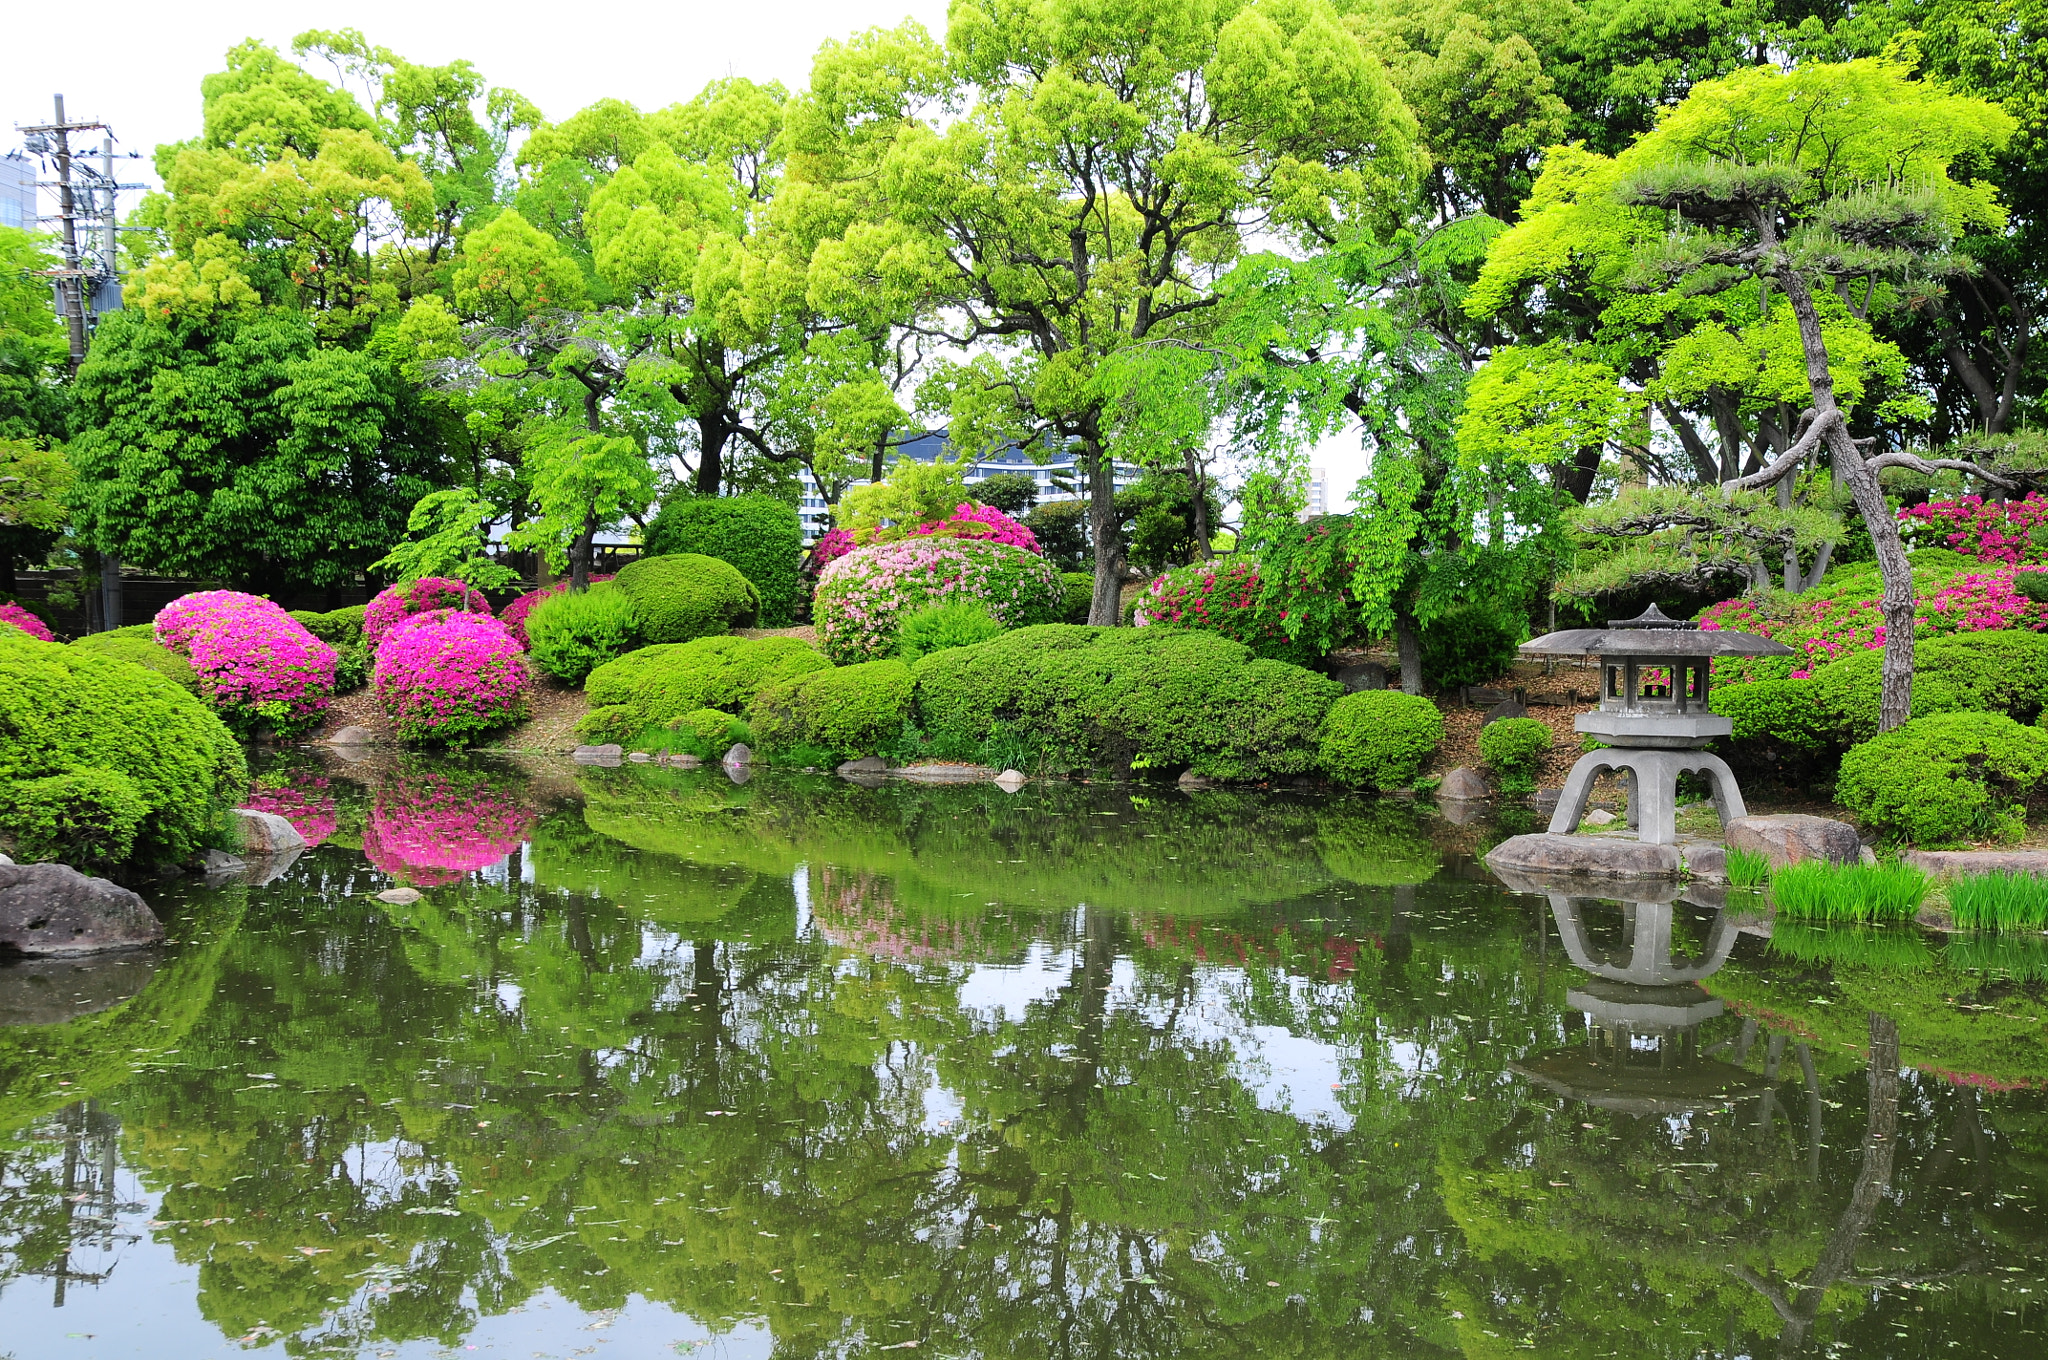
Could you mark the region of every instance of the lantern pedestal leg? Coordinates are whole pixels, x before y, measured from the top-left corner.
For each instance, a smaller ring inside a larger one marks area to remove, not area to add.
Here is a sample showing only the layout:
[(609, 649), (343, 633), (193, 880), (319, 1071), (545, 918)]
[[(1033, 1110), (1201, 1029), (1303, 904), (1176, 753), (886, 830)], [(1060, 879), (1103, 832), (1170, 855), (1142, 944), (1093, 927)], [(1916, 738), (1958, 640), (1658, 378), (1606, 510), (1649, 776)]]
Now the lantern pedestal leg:
[(1569, 773), (1548, 829), (1551, 834), (1570, 834), (1578, 829), (1598, 776), (1609, 771), (1624, 773), (1628, 786), (1629, 811), (1628, 822), (1642, 842), (1657, 844), (1675, 843), (1676, 783), (1681, 772), (1703, 772), (1710, 777), (1715, 805), (1723, 826), (1747, 813), (1733, 774), (1723, 759), (1702, 750), (1631, 748), (1606, 748), (1583, 755)]

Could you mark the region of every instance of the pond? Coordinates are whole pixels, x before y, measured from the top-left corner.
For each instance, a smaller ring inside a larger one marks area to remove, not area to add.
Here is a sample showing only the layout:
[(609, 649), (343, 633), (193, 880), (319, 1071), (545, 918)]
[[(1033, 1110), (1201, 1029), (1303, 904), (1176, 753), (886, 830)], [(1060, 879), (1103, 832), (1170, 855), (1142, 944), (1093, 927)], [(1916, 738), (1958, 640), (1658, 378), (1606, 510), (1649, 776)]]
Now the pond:
[(1507, 889), (1475, 857), (1514, 826), (1460, 825), (1406, 802), (1110, 784), (931, 787), (763, 771), (741, 786), (719, 772), (383, 757), (270, 766), (260, 799), (321, 842), (294, 862), (157, 892), (174, 941), (156, 956), (0, 968), (0, 1357), (867, 1356), (2026, 1356), (2048, 1354), (2048, 957), (2038, 945), (1769, 929), (1742, 894), (1631, 903)]

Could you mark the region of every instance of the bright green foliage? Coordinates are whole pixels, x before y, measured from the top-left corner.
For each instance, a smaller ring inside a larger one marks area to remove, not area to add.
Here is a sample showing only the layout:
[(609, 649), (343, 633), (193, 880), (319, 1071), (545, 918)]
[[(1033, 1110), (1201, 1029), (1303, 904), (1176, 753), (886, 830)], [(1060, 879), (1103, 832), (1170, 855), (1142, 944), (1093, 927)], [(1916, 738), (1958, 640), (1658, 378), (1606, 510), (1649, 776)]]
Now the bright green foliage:
[(70, 647), (45, 643), (10, 628), (0, 634), (0, 786), (84, 771), (105, 771), (128, 779), (145, 809), (135, 833), (133, 851), (140, 858), (182, 860), (224, 835), (225, 813), (248, 783), (243, 752), (223, 723), (201, 701), (153, 671)]
[(531, 611), (526, 621), (529, 655), (537, 667), (564, 684), (581, 685), (592, 670), (632, 650), (641, 641), (634, 600), (614, 582), (600, 582), (581, 592), (571, 591), (548, 596)]
[(694, 709), (665, 725), (684, 739), (684, 744), (693, 749), (693, 753), (708, 759), (717, 758), (737, 743), (750, 744), (756, 739), (749, 725), (734, 715), (712, 708)]
[(534, 429), (535, 438), (525, 451), (525, 467), (541, 514), (509, 535), (506, 541), (516, 547), (541, 549), (554, 570), (587, 569), (592, 538), (600, 527), (644, 510), (654, 499), (656, 484), (653, 468), (641, 446), (629, 437), (586, 432), (566, 424), (541, 424)]
[(1088, 572), (1061, 572), (1061, 581), (1063, 594), (1060, 621), (1071, 624), (1085, 624), (1093, 593), (1093, 577)]
[(1493, 603), (1457, 606), (1432, 620), (1419, 634), (1424, 679), (1440, 692), (1496, 680), (1507, 674), (1527, 633), (1521, 621)]
[(407, 519), (408, 538), (370, 568), (397, 584), (434, 576), (460, 580), (481, 591), (498, 591), (518, 583), (520, 575), (485, 552), (489, 526), (501, 516), (497, 507), (468, 489), (460, 488), (430, 493), (415, 504)]
[(59, 861), (76, 866), (119, 863), (130, 856), (138, 830), (150, 810), (133, 780), (115, 770), (87, 768), (70, 772), (11, 782), (0, 788), (0, 826), (13, 841), (16, 858), (26, 862)]
[(620, 570), (614, 584), (632, 599), (643, 637), (649, 643), (679, 643), (753, 624), (762, 600), (752, 583), (734, 565), (702, 554), (684, 553), (641, 558)]
[(374, 654), (365, 637), (364, 624), (366, 606), (356, 605), (325, 612), (291, 611), (292, 617), (336, 650), (334, 693), (338, 695), (354, 692), (369, 683), (374, 665)]
[(2024, 806), (2048, 771), (2048, 732), (2020, 724), (2001, 714), (1962, 712), (1919, 717), (1850, 749), (1843, 758), (1836, 790), (1836, 800), (1882, 834), (1931, 848), (1982, 840), (2015, 838), (2025, 831)]
[(1775, 498), (1756, 492), (1731, 492), (1667, 484), (1625, 489), (1613, 498), (1577, 508), (1568, 517), (1569, 527), (1595, 548), (1553, 584), (1553, 594), (1561, 600), (1587, 601), (1629, 590), (1705, 592), (1749, 585), (1758, 556), (1766, 563), (1781, 562), (1788, 549), (1809, 561), (1822, 546), (1840, 541), (1843, 528), (1837, 515), (1809, 506), (1779, 507)]
[(577, 726), (579, 734), (594, 740), (626, 740), (648, 727), (666, 724), (696, 709), (713, 708), (732, 713), (743, 710), (764, 685), (830, 667), (830, 662), (808, 643), (789, 637), (750, 639), (716, 635), (688, 643), (648, 646), (592, 670), (584, 686), (592, 712)]
[(795, 508), (786, 502), (767, 495), (703, 497), (674, 494), (668, 497), (648, 528), (644, 549), (649, 555), (698, 554), (731, 563), (752, 583), (760, 597), (759, 624), (763, 627), (785, 627), (795, 622), (801, 587), (802, 526)]
[[(1971, 712), (2001, 713), (2023, 723), (2032, 723), (2048, 706), (2048, 636), (2027, 630), (2004, 629), (1939, 636), (1915, 642), (1912, 715)], [(1839, 744), (1846, 745), (1876, 736), (1883, 653), (1875, 650), (1856, 653), (1817, 670), (1812, 679), (1817, 704), (1833, 723)]]
[(1921, 870), (1901, 863), (1839, 865), (1817, 860), (1805, 860), (1773, 870), (1770, 880), (1771, 897), (1779, 915), (1792, 919), (1858, 923), (1911, 921), (1917, 912), (1931, 883)]
[(0, 329), (0, 575), (8, 575), (15, 560), (26, 559), (31, 566), (46, 556), (71, 516), (65, 500), (75, 477), (65, 450), (37, 437), (10, 437), (8, 428), (18, 424), (27, 432), (33, 430), (33, 420), (10, 420), (5, 408), (7, 379), (6, 333)]
[(1995, 872), (1987, 874), (1962, 876), (1949, 881), (1944, 887), (1955, 924), (1961, 928), (2000, 931), (2048, 931), (2048, 880), (2034, 874)]
[(1716, 688), (1709, 693), (1709, 710), (1732, 719), (1732, 740), (1739, 745), (1757, 743), (1786, 748), (1796, 752), (1818, 754), (1841, 749), (1832, 715), (1822, 707), (1816, 682), (1810, 679), (1767, 679)]
[(1218, 634), (1165, 628), (1105, 629), (1053, 624), (1017, 629), (980, 645), (939, 652), (918, 662), (917, 714), (920, 725), (935, 736), (980, 743), (1001, 727), (1023, 736), (1049, 768), (1116, 768), (1186, 769), (1211, 778), (1246, 780), (1311, 771), (1316, 727), (1342, 690), (1336, 682), (1296, 666), (1253, 658), (1249, 649)]
[(1770, 879), (1770, 864), (1768, 856), (1758, 851), (1730, 848), (1725, 853), (1725, 868), (1730, 885), (1737, 888), (1754, 888), (1764, 886)]
[(1643, 443), (1648, 433), (1643, 424), (1644, 397), (1621, 386), (1615, 369), (1599, 359), (1555, 341), (1533, 346), (1508, 346), (1497, 349), (1473, 378), (1457, 427), (1457, 450), (1467, 469), (1485, 469), (1504, 479), (1515, 468), (1575, 468), (1583, 485), (1589, 486), (1607, 446)]
[(863, 545), (891, 526), (902, 527), (949, 518), (957, 507), (974, 499), (965, 483), (968, 456), (961, 454), (950, 460), (938, 457), (929, 462), (901, 458), (882, 482), (850, 488), (833, 508), (835, 526), (852, 531)]
[(1550, 729), (1540, 721), (1530, 718), (1505, 718), (1486, 724), (1479, 733), (1478, 748), (1483, 761), (1495, 773), (1500, 791), (1509, 794), (1526, 794), (1534, 790), (1543, 758), (1551, 750), (1553, 739)]
[(896, 740), (910, 712), (913, 687), (910, 667), (893, 658), (812, 672), (766, 684), (748, 706), (748, 720), (761, 741), (771, 751), (803, 746), (828, 751), (839, 757), (858, 757), (877, 753)]
[(454, 302), (460, 313), (506, 326), (536, 313), (556, 309), (579, 310), (586, 305), (585, 280), (575, 261), (554, 238), (541, 233), (515, 210), (502, 213), (462, 242), (462, 263), (454, 276)]
[(991, 616), (982, 604), (969, 600), (956, 601), (927, 606), (905, 616), (897, 628), (895, 654), (907, 664), (913, 664), (924, 656), (950, 648), (974, 645), (991, 639), (1004, 631), (1003, 625)]
[(139, 665), (156, 672), (195, 695), (200, 691), (197, 678), (187, 658), (153, 641), (152, 625), (134, 625), (122, 629), (80, 637), (69, 644), (74, 649), (95, 655)]
[(1345, 695), (1333, 704), (1317, 733), (1317, 751), (1322, 771), (1342, 783), (1385, 791), (1408, 786), (1443, 738), (1443, 715), (1428, 699), (1390, 690), (1368, 690)]

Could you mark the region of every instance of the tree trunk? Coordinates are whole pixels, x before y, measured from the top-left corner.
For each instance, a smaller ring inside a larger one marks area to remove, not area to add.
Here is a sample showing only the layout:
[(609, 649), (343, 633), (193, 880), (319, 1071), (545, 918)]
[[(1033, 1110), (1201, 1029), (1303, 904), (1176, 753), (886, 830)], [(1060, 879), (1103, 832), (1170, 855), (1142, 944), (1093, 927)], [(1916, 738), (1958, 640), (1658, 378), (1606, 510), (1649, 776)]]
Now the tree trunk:
[(1209, 561), (1214, 557), (1211, 541), (1212, 533), (1206, 500), (1206, 478), (1193, 451), (1189, 449), (1184, 455), (1193, 500), (1192, 509), (1193, 531), (1195, 540), (1196, 560)]
[(1089, 494), (1089, 521), (1094, 553), (1094, 584), (1088, 621), (1091, 626), (1117, 626), (1120, 621), (1120, 597), (1123, 580), (1123, 557), (1114, 502), (1115, 486), (1114, 463), (1093, 436), (1083, 436), (1080, 463), (1086, 471)]
[(596, 517), (593, 513), (586, 515), (584, 527), (571, 546), (570, 561), (571, 574), (570, 590), (580, 592), (588, 588), (594, 551), (594, 537), (597, 526)]
[(106, 630), (111, 631), (124, 626), (124, 606), (121, 558), (117, 553), (101, 553), (101, 587), (103, 602), (103, 616)]
[(723, 477), (723, 449), (731, 434), (722, 421), (710, 418), (699, 419), (700, 441), (700, 458), (694, 481), (694, 489), (698, 495), (715, 496), (720, 493)]
[(1404, 617), (1396, 621), (1396, 636), (1400, 675), (1400, 684), (1403, 692), (1412, 695), (1421, 695), (1423, 680), (1418, 636), (1411, 622)]

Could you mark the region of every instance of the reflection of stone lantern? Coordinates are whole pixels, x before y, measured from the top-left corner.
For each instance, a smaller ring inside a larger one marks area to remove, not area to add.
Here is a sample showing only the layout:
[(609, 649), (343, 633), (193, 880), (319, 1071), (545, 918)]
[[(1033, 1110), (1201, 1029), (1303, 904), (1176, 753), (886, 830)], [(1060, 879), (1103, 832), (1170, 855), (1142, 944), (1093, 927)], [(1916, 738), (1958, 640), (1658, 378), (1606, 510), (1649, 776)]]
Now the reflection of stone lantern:
[(1723, 760), (1701, 749), (1707, 741), (1732, 733), (1732, 721), (1708, 710), (1711, 660), (1717, 656), (1793, 655), (1791, 648), (1759, 636), (1724, 630), (1701, 630), (1692, 623), (1666, 618), (1653, 603), (1642, 616), (1600, 629), (1574, 629), (1550, 633), (1525, 645), (1525, 652), (1599, 657), (1602, 666), (1601, 707), (1575, 719), (1575, 728), (1610, 745), (1580, 757), (1567, 778), (1548, 830), (1554, 835), (1575, 831), (1599, 775), (1613, 770), (1627, 775), (1629, 788), (1628, 819), (1641, 841), (1667, 845), (1675, 841), (1676, 782), (1680, 773), (1699, 772), (1711, 777), (1715, 805), (1723, 823), (1746, 814), (1733, 774)]

